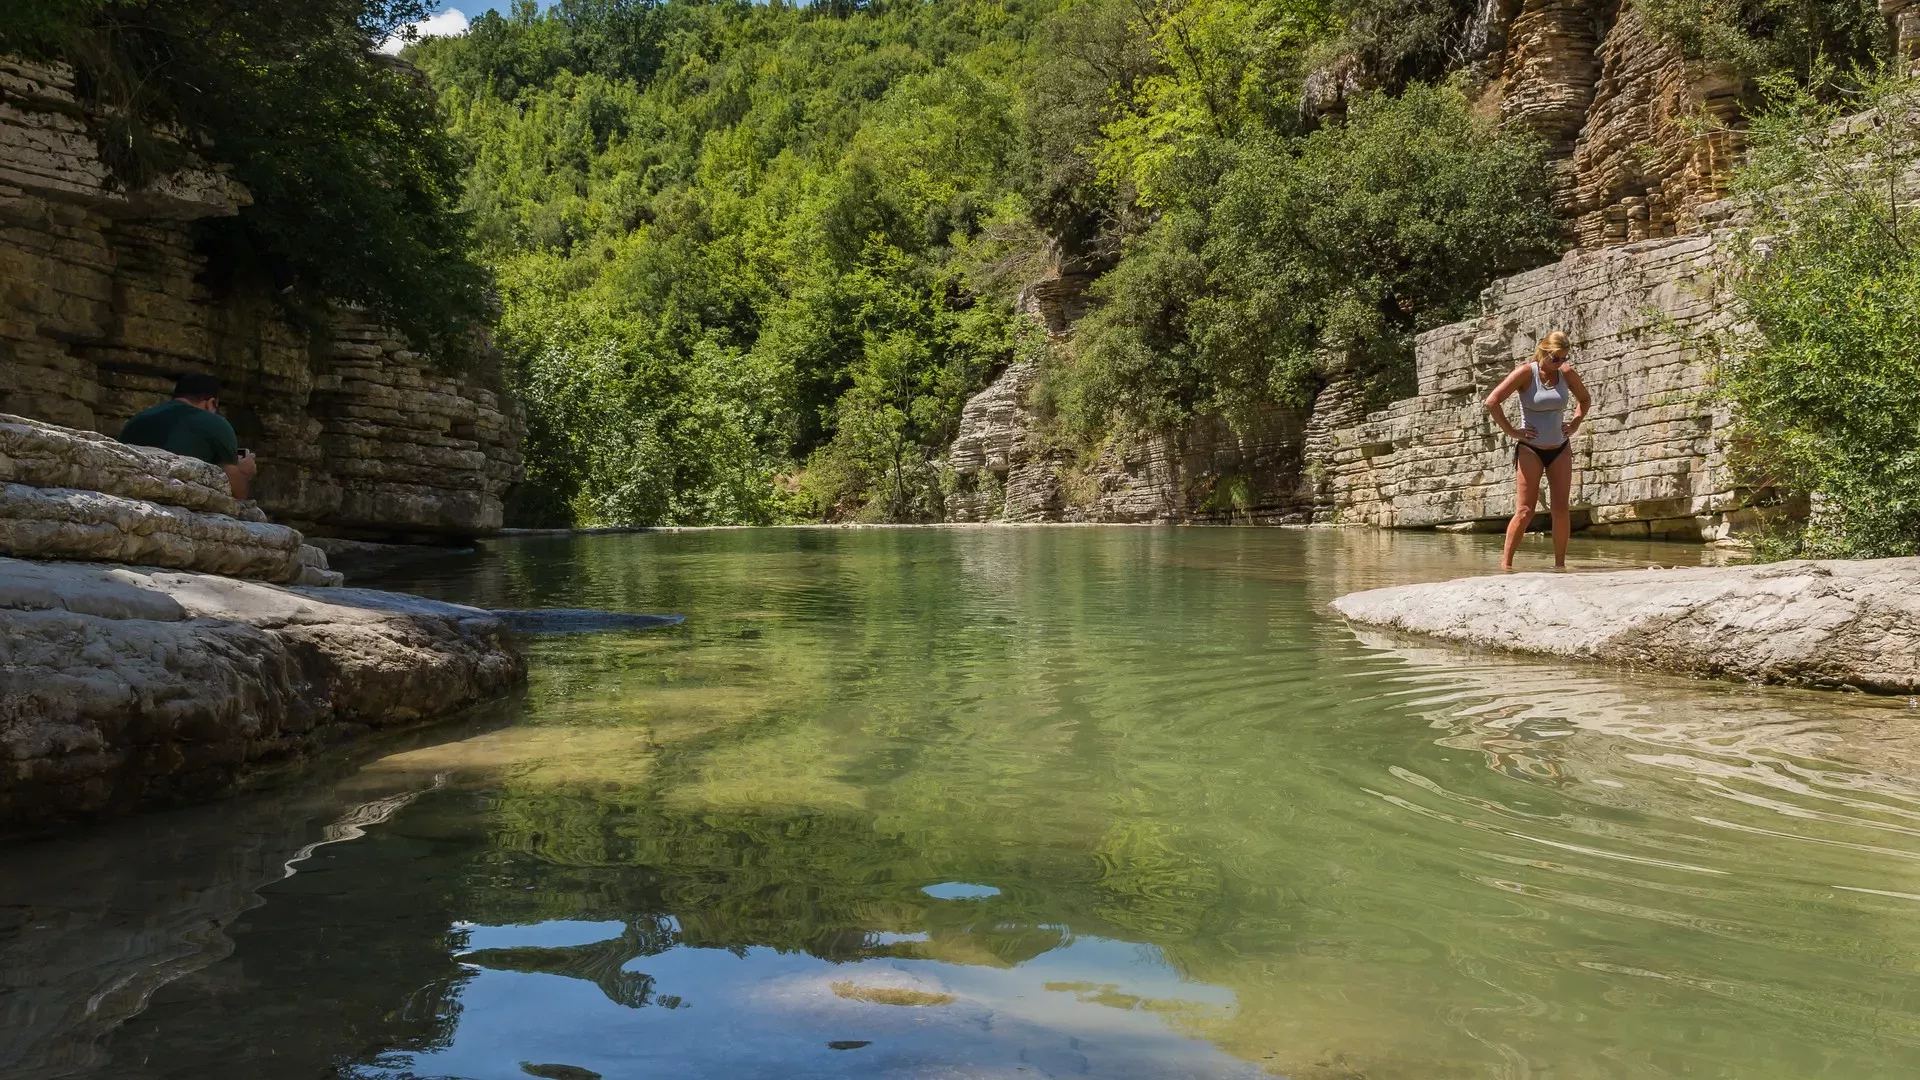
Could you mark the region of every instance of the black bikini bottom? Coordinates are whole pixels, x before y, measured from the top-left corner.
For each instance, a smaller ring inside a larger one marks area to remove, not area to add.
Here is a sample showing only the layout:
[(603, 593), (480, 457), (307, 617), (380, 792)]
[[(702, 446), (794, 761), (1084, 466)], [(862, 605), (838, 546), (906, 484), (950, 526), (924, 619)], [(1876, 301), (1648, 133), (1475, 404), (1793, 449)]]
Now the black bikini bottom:
[(1515, 443), (1514, 458), (1517, 465), (1519, 460), (1520, 450), (1523, 446), (1534, 451), (1544, 468), (1550, 466), (1554, 460), (1568, 448), (1570, 442), (1563, 442), (1555, 446), (1544, 448), (1522, 443)]

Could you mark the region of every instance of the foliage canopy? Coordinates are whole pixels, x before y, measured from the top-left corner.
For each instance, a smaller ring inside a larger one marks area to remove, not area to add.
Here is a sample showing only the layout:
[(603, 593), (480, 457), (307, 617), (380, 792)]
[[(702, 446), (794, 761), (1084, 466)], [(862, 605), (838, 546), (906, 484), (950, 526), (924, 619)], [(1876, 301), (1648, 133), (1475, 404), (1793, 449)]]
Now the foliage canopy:
[[(501, 334), (530, 407), (532, 498), (515, 510), (523, 520), (705, 523), (798, 518), (925, 520), (942, 516), (942, 460), (966, 398), (1017, 357), (1047, 365), (1049, 390), (1078, 430), (1177, 422), (1199, 409), (1240, 410), (1311, 395), (1315, 355), (1344, 350), (1388, 385), (1406, 366), (1410, 334), (1453, 317), (1491, 276), (1555, 251), (1538, 146), (1472, 120), (1460, 89), (1407, 81), (1442, 72), (1441, 49), (1400, 40), (1358, 0), (910, 0), (832, 5), (569, 0), (478, 18), (465, 38), (424, 41), (406, 54), (429, 73), (470, 160), (466, 207), (504, 296)], [(1082, 261), (1110, 271), (1076, 361), (1055, 357), (1016, 307), (1018, 287), (1052, 261)], [(1375, 56), (1399, 74), (1341, 118), (1306, 107), (1312, 68), (1341, 49)], [(1469, 13), (1431, 0), (1409, 0), (1394, 11), (1458, 35)]]
[(1734, 405), (1748, 482), (1761, 492), (1812, 494), (1817, 503), (1809, 523), (1773, 541), (1766, 553), (1779, 556), (1872, 557), (1920, 554), (1920, 366), (1912, 347), (1920, 335), (1920, 209), (1911, 205), (1910, 171), (1920, 160), (1920, 82), (1884, 74), (1867, 80), (1860, 91), (1824, 103), (1806, 86), (1782, 77), (1768, 80), (1768, 107), (1752, 121), (1750, 156), (1736, 178), (1754, 208), (1753, 224), (1740, 241), (1730, 285), (1748, 321), (1720, 341), (1719, 387)]
[(487, 314), (486, 274), (471, 258), (467, 225), (457, 211), (464, 163), (418, 74), (373, 52), (371, 45), (431, 9), (427, 0), (31, 0), (0, 25), (0, 50), (72, 62), (110, 165), (130, 185), (179, 168), (191, 151), (228, 167), (254, 198), (236, 219), (208, 223), (206, 241), (221, 277), (253, 279), (308, 320), (319, 319), (329, 300), (359, 304), (443, 351), (459, 351), (470, 328)]

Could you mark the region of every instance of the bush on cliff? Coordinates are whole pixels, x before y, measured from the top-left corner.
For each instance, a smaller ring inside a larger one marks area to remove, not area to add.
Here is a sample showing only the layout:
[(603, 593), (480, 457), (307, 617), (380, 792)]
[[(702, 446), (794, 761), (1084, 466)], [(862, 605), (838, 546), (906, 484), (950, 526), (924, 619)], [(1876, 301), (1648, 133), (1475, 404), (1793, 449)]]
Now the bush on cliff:
[(1737, 187), (1750, 201), (1756, 218), (1737, 248), (1731, 286), (1748, 324), (1713, 343), (1719, 351), (1718, 384), (1735, 407), (1743, 453), (1737, 463), (1756, 490), (1813, 495), (1816, 509), (1809, 523), (1767, 544), (1763, 553), (1775, 557), (1877, 557), (1920, 554), (1920, 209), (1913, 204), (1910, 171), (1920, 160), (1920, 82), (1904, 77), (1866, 77), (1863, 89), (1826, 101), (1802, 84), (1780, 77), (1767, 82), (1769, 106), (1751, 123), (1749, 159), (1736, 175)]
[(1751, 79), (1783, 77), (1818, 90), (1831, 87), (1815, 77), (1824, 68), (1871, 62), (1881, 56), (1888, 27), (1877, 0), (1634, 0), (1650, 28), (1674, 40), (1688, 58), (1707, 61)]
[(1538, 140), (1476, 119), (1458, 88), (1415, 84), (1398, 96), (1370, 95), (1354, 101), (1345, 119), (1295, 138), (1253, 131), (1218, 152), (1226, 162), (1216, 183), (1191, 193), (1128, 247), (1125, 259), (1095, 290), (1103, 304), (1079, 327), (1077, 357), (1050, 380), (1072, 428), (1089, 436), (1114, 423), (1161, 428), (1206, 412), (1242, 413), (1269, 403), (1305, 407), (1317, 388), (1322, 357), (1332, 355), (1356, 369), (1381, 398), (1403, 391), (1410, 378), (1413, 335), (1464, 316), (1479, 291), (1497, 274), (1544, 262), (1558, 253), (1558, 221), (1548, 204), (1549, 176)]
[(203, 228), (218, 279), (249, 281), (311, 323), (320, 319), (329, 300), (363, 305), (423, 343), (457, 351), (487, 308), (486, 274), (470, 257), (467, 225), (458, 211), (463, 161), (418, 73), (373, 52), (372, 45), (433, 8), (427, 0), (79, 0), (63, 3), (32, 0), (0, 22), (0, 50), (73, 63), (105, 157), (121, 179), (135, 186), (180, 166), (188, 148), (229, 168), (254, 199), (236, 218), (211, 220)]

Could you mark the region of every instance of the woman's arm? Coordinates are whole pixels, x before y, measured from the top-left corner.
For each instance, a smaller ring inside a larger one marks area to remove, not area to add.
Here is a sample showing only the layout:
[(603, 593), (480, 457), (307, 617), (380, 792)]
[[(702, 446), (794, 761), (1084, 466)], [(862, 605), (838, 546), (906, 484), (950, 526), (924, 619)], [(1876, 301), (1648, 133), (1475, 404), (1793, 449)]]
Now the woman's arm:
[(1590, 408), (1590, 395), (1577, 373), (1570, 367), (1562, 367), (1562, 375), (1571, 390), (1576, 402), (1575, 414), (1570, 422), (1562, 426), (1569, 437), (1576, 432), (1583, 422)]
[(1495, 424), (1510, 437), (1522, 442), (1534, 434), (1531, 427), (1516, 429), (1508, 418), (1503, 407), (1504, 401), (1518, 390), (1531, 376), (1530, 365), (1520, 365), (1498, 384), (1485, 400), (1485, 405)]

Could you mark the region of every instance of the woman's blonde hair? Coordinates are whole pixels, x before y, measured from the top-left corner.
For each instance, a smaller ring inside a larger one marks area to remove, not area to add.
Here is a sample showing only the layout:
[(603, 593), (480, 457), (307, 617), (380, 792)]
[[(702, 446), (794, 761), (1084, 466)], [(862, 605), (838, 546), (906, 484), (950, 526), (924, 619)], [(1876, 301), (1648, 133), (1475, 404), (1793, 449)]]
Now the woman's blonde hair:
[(1557, 330), (1548, 333), (1539, 340), (1533, 354), (1532, 361), (1537, 364), (1550, 352), (1560, 349), (1570, 349), (1570, 339), (1566, 333)]

